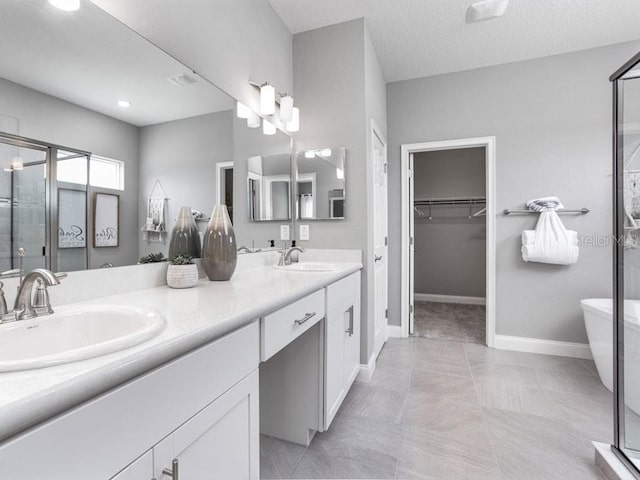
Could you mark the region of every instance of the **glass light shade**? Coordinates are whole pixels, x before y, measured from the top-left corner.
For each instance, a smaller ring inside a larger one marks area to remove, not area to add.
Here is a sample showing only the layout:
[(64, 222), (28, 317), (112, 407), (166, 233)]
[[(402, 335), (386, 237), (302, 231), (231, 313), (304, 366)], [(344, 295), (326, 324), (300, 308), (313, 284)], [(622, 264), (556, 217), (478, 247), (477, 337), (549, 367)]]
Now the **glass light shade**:
[(305, 152), (305, 158), (310, 159), (314, 158), (315, 156), (315, 151), (311, 150)]
[(270, 115), (275, 113), (275, 88), (268, 84), (264, 84), (260, 89), (260, 113), (264, 115)]
[(319, 155), (322, 156), (326, 157), (331, 156), (332, 152), (332, 150), (327, 148), (320, 150)]
[(290, 132), (298, 132), (299, 130), (300, 123), (299, 118), (299, 110), (297, 107), (293, 107), (292, 110), (292, 117), (291, 121), (287, 122), (287, 130)]
[(248, 119), (253, 112), (245, 105), (242, 103), (238, 101), (237, 104), (237, 117), (239, 118)]
[(259, 115), (252, 111), (250, 111), (249, 116), (247, 119), (247, 126), (250, 128), (256, 128), (260, 127), (261, 122), (261, 118)]
[(263, 133), (266, 135), (274, 135), (276, 132), (276, 127), (270, 122), (265, 119), (263, 122)]
[(11, 169), (12, 171), (16, 171), (23, 170), (24, 166), (23, 158), (19, 157), (13, 157), (11, 164)]
[(58, 8), (64, 11), (68, 11), (69, 12), (78, 10), (80, 6), (80, 0), (49, 0), (49, 3)]
[(287, 95), (280, 98), (280, 119), (284, 122), (288, 122), (292, 120), (293, 112), (293, 105), (294, 101), (293, 97)]

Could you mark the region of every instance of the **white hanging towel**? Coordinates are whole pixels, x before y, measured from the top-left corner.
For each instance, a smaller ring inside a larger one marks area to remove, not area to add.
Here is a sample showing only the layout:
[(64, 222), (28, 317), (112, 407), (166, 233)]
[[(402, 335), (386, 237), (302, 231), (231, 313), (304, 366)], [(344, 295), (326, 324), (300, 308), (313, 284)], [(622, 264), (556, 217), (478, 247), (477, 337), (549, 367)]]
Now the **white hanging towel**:
[(559, 217), (555, 211), (542, 211), (540, 215), (534, 231), (530, 230), (523, 231), (522, 236), (522, 246), (521, 251), (524, 262), (534, 262), (563, 265), (569, 265), (577, 262), (579, 253), (577, 231), (566, 230)]

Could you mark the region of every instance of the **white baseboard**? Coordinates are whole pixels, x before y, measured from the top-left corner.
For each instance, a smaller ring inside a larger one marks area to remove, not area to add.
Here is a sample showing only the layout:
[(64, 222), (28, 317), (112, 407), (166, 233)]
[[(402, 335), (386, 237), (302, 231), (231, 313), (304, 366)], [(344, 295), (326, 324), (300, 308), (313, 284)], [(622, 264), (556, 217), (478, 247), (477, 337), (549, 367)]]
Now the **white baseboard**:
[(496, 349), (508, 350), (568, 357), (587, 359), (592, 359), (591, 351), (588, 344), (575, 343), (522, 337), (518, 337), (502, 335), (495, 335), (495, 341), (494, 345)]
[(397, 325), (388, 325), (387, 328), (388, 336), (392, 338), (403, 338), (408, 336), (408, 331), (407, 334), (403, 334), (403, 330), (401, 326)]
[(414, 293), (414, 301), (425, 301), (441, 303), (473, 304), (474, 305), (486, 305), (486, 298), (482, 297), (460, 296), (450, 295), (430, 294), (418, 293)]
[(367, 364), (360, 364), (360, 369), (358, 374), (355, 381), (369, 383), (371, 380), (376, 367), (376, 357), (375, 352), (369, 359)]

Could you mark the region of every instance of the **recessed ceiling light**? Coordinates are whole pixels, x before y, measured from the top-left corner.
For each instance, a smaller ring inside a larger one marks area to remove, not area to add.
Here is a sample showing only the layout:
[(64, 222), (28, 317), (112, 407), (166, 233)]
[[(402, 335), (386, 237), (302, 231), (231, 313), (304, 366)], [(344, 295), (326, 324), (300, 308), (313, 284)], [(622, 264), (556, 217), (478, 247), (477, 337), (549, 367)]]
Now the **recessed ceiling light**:
[(117, 105), (122, 108), (127, 108), (131, 106), (131, 102), (130, 102), (126, 100), (118, 100)]
[(78, 10), (80, 7), (80, 0), (49, 0), (49, 3), (59, 9), (70, 12)]
[(509, 0), (484, 0), (473, 4), (467, 9), (466, 19), (467, 23), (474, 23), (502, 16), (505, 12), (509, 2)]

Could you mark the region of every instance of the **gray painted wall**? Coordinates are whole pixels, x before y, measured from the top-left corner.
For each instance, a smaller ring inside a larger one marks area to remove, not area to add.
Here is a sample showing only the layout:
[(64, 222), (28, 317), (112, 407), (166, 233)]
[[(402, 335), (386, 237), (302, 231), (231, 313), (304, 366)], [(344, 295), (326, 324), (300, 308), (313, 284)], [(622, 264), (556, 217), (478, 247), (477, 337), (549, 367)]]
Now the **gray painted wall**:
[(363, 308), (362, 313), (361, 361), (366, 364), (373, 350), (373, 321), (368, 314), (373, 297), (366, 294), (371, 289), (366, 260), (369, 256), (368, 243), (368, 210), (367, 167), (369, 118), (373, 116), (382, 129), (386, 126), (386, 94), (382, 74), (363, 19), (359, 19), (294, 35), (293, 43), (294, 77), (296, 100), (301, 110), (301, 130), (295, 137), (297, 151), (327, 147), (347, 147), (345, 220), (333, 221), (303, 221), (310, 226), (310, 241), (300, 242), (303, 247), (314, 248), (355, 248), (363, 250), (365, 268), (363, 272), (362, 289)]
[[(137, 208), (130, 208), (137, 203), (138, 167), (138, 128), (134, 126), (76, 105), (5, 80), (0, 78), (0, 115), (18, 118), (18, 129), (12, 133), (39, 140), (91, 152), (97, 155), (123, 161), (125, 165), (125, 190), (114, 192), (120, 194), (120, 247), (96, 248), (89, 247), (90, 268), (94, 268), (106, 262), (110, 262), (117, 266), (137, 263), (137, 251), (138, 221)], [(89, 217), (88, 228), (89, 236), (93, 232)], [(90, 217), (92, 209), (88, 212)]]
[[(522, 208), (527, 199), (556, 194), (568, 208), (589, 207), (592, 213), (582, 216), (562, 216), (565, 226), (586, 235), (608, 235), (611, 231), (611, 88), (607, 77), (640, 49), (640, 42), (632, 42), (574, 53), (445, 75), (388, 84), (390, 183), (390, 212), (400, 212), (400, 144), (493, 135), (497, 138), (496, 205), (499, 213), (505, 208)], [(535, 227), (536, 216), (505, 216), (497, 214), (497, 334), (583, 343), (587, 341), (579, 303), (582, 298), (611, 296), (611, 246), (582, 246), (578, 263), (568, 267), (523, 263), (520, 254), (520, 231)], [(392, 270), (390, 274), (392, 321), (397, 324), (400, 306), (400, 255), (399, 234), (390, 238)], [(390, 215), (390, 232), (400, 232), (400, 215)]]
[[(423, 216), (415, 215), (415, 293), (462, 296), (485, 297), (486, 252), (486, 217), (479, 216), (468, 220), (469, 210), (468, 206), (440, 206), (431, 208), (432, 220), (428, 218), (429, 210), (422, 207)], [(414, 154), (414, 199), (485, 196), (485, 148), (470, 148), (450, 150), (425, 152)], [(475, 212), (483, 207), (475, 207)]]
[[(210, 217), (217, 198), (216, 163), (233, 161), (233, 111), (224, 111), (140, 128), (140, 171), (138, 221), (140, 228), (146, 221), (146, 199), (150, 194), (156, 180), (159, 180), (168, 199), (167, 224), (167, 240), (165, 244), (151, 243), (146, 241), (139, 235), (139, 256), (160, 251), (168, 255), (170, 234), (175, 224), (179, 208), (183, 205), (202, 212), (206, 218)], [(201, 231), (206, 228), (207, 222), (197, 222)]]

